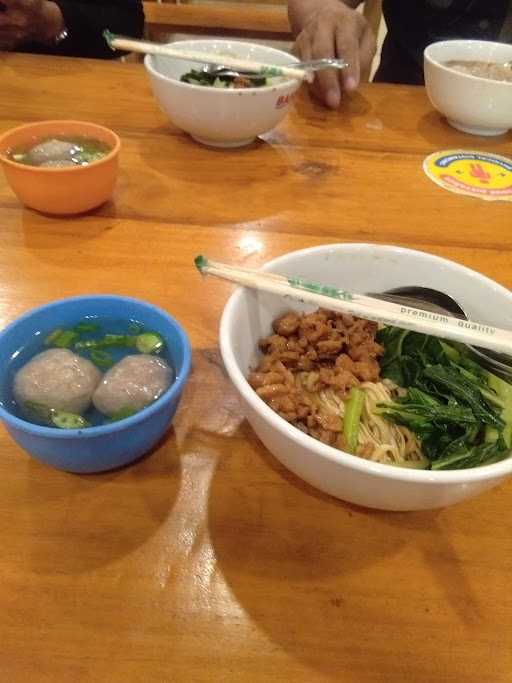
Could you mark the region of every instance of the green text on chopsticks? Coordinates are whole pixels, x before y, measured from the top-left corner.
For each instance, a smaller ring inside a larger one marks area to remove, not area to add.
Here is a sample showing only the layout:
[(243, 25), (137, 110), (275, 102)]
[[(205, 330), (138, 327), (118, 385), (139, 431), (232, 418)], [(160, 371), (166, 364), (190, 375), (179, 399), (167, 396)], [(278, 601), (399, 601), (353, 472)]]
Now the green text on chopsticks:
[(297, 277), (288, 278), (288, 284), (296, 289), (300, 289), (314, 293), (324, 295), (329, 297), (346, 301), (352, 301), (354, 298), (352, 294), (344, 290), (334, 287), (326, 285), (322, 285), (315, 283), (307, 282), (301, 278)]

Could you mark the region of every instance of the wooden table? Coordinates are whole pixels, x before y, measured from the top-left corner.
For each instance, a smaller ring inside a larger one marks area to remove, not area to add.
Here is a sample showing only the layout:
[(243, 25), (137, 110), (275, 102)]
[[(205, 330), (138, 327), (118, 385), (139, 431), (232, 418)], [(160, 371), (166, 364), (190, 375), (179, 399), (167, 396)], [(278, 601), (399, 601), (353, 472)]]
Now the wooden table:
[(114, 200), (95, 213), (72, 220), (48, 218), (22, 208), (0, 179), (0, 324), (4, 324), (30, 308), (56, 298), (88, 292), (113, 292), (141, 297), (167, 309), (186, 326), (194, 349), (194, 369), (172, 431), (154, 452), (132, 467), (98, 476), (75, 476), (41, 466), (15, 446), (2, 428), (0, 435), (0, 672), (2, 681), (114, 682), (291, 681), (499, 683), (512, 680), (512, 482), (464, 504), (440, 511), (400, 514), (359, 509), (317, 492), (283, 469), (251, 433), (220, 362), (216, 339), (220, 313), (232, 287), (213, 279), (203, 283), (191, 265), (196, 253), (255, 266), (285, 251), (329, 242), (366, 241), (407, 245), (455, 259), (512, 287), (512, 206), (483, 202), (442, 191), (424, 176), (420, 162), (431, 151), (468, 146), (511, 154), (511, 138), (473, 139), (448, 128), (431, 109), (422, 88), (367, 86), (336, 114), (301, 98), (286, 122), (262, 142), (244, 150), (226, 152), (203, 148), (172, 127), (153, 102), (142, 66), (4, 55), (0, 57), (0, 131), (29, 120), (70, 117), (94, 121), (114, 128), (123, 137), (122, 171)]

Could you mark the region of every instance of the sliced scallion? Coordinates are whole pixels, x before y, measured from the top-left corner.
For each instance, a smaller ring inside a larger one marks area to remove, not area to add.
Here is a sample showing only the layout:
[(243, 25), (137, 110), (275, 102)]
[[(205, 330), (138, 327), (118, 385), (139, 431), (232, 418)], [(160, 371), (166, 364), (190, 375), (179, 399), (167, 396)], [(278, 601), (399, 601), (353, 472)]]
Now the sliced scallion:
[(25, 401), (22, 405), (23, 410), (26, 415), (30, 419), (49, 426), (54, 426), (63, 429), (74, 429), (83, 428), (91, 426), (82, 416), (64, 411), (57, 410), (36, 402), (29, 401)]
[(139, 335), (142, 331), (142, 326), (137, 323), (133, 322), (131, 322), (128, 326), (128, 334), (131, 335)]
[(72, 330), (64, 330), (53, 340), (52, 345), (59, 348), (70, 348), (77, 341), (79, 336), (78, 333)]
[(52, 417), (53, 411), (48, 407), (42, 404), (36, 402), (30, 401), (25, 401), (22, 405), (23, 411), (29, 418), (29, 419), (49, 425), (52, 423)]
[(92, 362), (100, 368), (105, 369), (110, 368), (113, 364), (113, 360), (111, 356), (106, 352), (100, 349), (92, 349), (90, 352), (90, 358)]
[(74, 348), (77, 349), (91, 349), (96, 348), (98, 344), (97, 340), (80, 340), (74, 344)]
[(99, 339), (83, 340), (78, 341), (75, 345), (75, 349), (98, 349), (115, 347), (122, 348), (132, 348), (135, 346), (137, 337), (128, 335), (110, 334), (106, 334), (105, 336)]
[(44, 345), (46, 346), (50, 346), (54, 345), (55, 342), (58, 337), (62, 334), (64, 330), (61, 328), (57, 328), (47, 335), (47, 336), (44, 341)]
[(84, 320), (75, 325), (73, 329), (76, 332), (80, 334), (87, 333), (96, 332), (99, 328), (99, 324), (91, 321)]
[(146, 354), (157, 353), (164, 347), (164, 340), (157, 332), (146, 332), (137, 336), (135, 345), (138, 351)]
[(62, 411), (54, 410), (52, 416), (52, 423), (57, 427), (61, 429), (79, 429), (91, 426), (89, 422), (79, 415)]

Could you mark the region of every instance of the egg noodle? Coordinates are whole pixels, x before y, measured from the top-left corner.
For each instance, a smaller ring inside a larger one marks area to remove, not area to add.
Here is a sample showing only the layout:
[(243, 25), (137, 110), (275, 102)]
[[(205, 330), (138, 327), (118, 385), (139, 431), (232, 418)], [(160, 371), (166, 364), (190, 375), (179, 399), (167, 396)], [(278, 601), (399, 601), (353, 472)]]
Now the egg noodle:
[[(357, 387), (364, 392), (364, 400), (358, 434), (357, 455), (376, 462), (412, 468), (426, 468), (429, 462), (423, 454), (417, 437), (406, 427), (393, 424), (382, 417), (377, 409), (378, 404), (393, 402), (404, 391), (388, 379), (378, 382), (363, 382)], [(315, 392), (311, 390), (318, 380), (317, 372), (302, 372), (295, 375), (296, 386), (306, 392), (310, 399), (316, 403), (322, 413), (339, 416), (343, 421), (346, 404), (339, 394), (330, 388)]]

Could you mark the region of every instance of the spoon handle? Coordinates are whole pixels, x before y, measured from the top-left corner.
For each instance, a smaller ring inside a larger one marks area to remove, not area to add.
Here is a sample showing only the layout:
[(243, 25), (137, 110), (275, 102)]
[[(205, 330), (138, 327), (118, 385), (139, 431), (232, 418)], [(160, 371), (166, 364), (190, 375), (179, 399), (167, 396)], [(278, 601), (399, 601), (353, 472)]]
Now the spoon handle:
[(303, 61), (295, 64), (295, 67), (311, 71), (316, 71), (331, 68), (340, 70), (348, 67), (350, 65), (345, 60), (341, 59), (324, 58), (324, 59), (313, 60), (307, 61)]

